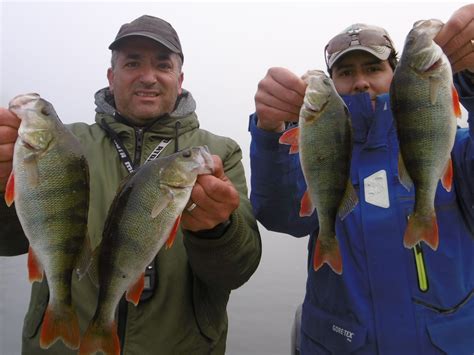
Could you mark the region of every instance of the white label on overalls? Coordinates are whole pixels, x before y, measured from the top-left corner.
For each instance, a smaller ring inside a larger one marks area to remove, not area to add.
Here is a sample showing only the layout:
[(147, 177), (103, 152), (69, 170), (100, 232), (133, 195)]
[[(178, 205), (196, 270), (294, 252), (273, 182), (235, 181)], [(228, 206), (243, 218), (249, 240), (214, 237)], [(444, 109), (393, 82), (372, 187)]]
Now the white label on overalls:
[(386, 170), (381, 170), (364, 179), (364, 184), (365, 198), (366, 202), (379, 207), (385, 208), (389, 208), (390, 205), (389, 200), (387, 179)]

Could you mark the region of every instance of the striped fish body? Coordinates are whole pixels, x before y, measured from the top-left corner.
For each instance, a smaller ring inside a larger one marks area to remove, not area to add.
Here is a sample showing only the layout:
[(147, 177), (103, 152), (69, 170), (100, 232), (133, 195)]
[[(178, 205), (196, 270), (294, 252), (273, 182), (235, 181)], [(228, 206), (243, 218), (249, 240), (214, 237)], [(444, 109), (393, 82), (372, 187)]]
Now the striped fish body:
[(99, 350), (107, 354), (118, 354), (120, 349), (114, 320), (116, 307), (125, 291), (127, 301), (138, 304), (144, 283), (144, 270), (165, 243), (170, 246), (178, 228), (181, 214), (187, 203), (198, 174), (212, 173), (213, 165), (212, 157), (206, 147), (195, 147), (147, 163), (128, 178), (122, 185), (110, 209), (106, 223), (98, 257), (98, 271), (99, 297), (96, 312), (83, 338), (79, 354), (93, 354)]
[(392, 110), (396, 124), (400, 147), (399, 172), (400, 181), (408, 190), (414, 185), (415, 193), (414, 211), (409, 217), (408, 225), (404, 237), (404, 246), (411, 248), (421, 241), (426, 242), (433, 250), (437, 249), (439, 241), (434, 202), (438, 182), (441, 178), (445, 190), (450, 190), (452, 182), (452, 169), (450, 155), (454, 142), (456, 127), (456, 116), (460, 116), (459, 102), (453, 85), (451, 66), (441, 49), (433, 40), (443, 25), (441, 21), (435, 20), (417, 22), (407, 36), (400, 62), (395, 71), (390, 90)]
[(10, 108), (21, 120), (19, 136), (14, 147), (13, 170), (7, 185), (6, 196), (10, 205), (14, 199), (17, 214), (30, 245), (28, 264), (30, 281), (40, 281), (45, 274), (48, 283), (49, 291), (49, 303), (43, 319), (40, 342), (41, 348), (48, 348), (60, 338), (68, 347), (75, 349), (79, 348), (80, 336), (77, 317), (71, 303), (71, 283), (73, 270), (78, 266), (79, 258), (87, 238), (87, 219), (89, 200), (89, 176), (87, 163), (78, 141), (59, 120), (51, 104), (35, 94), (17, 96), (10, 103)]
[[(319, 222), (319, 233), (314, 252), (313, 266), (316, 271), (326, 262), (337, 274), (342, 273), (342, 261), (336, 236), (335, 227), (336, 218), (339, 212), (341, 219), (357, 204), (357, 197), (349, 181), (352, 146), (352, 135), (350, 115), (343, 101), (337, 93), (331, 79), (320, 71), (310, 71), (303, 77), (308, 85), (306, 91), (303, 105), (300, 112), (298, 132), (298, 142), (302, 169), (307, 186), (307, 192), (303, 197), (300, 216), (311, 215), (315, 207)], [(284, 143), (295, 143), (284, 135), (280, 141)], [(295, 135), (290, 130), (286, 135)], [(292, 147), (289, 152), (296, 152)]]

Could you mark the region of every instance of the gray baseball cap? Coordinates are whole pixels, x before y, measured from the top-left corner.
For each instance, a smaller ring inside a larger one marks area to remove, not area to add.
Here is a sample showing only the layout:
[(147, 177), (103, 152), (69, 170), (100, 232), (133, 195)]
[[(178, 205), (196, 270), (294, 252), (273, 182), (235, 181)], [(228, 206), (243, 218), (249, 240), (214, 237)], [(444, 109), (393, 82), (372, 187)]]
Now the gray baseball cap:
[(138, 36), (151, 39), (163, 45), (173, 52), (179, 55), (184, 62), (184, 56), (181, 47), (180, 41), (177, 33), (169, 23), (160, 18), (148, 15), (144, 15), (129, 23), (123, 24), (120, 29), (114, 41), (109, 45), (109, 49), (113, 50), (117, 48), (120, 42), (125, 38), (133, 36)]
[(350, 26), (334, 37), (329, 41), (325, 48), (325, 57), (328, 69), (332, 69), (335, 62), (345, 54), (351, 51), (358, 50), (362, 50), (367, 52), (382, 60), (387, 60), (389, 57), (392, 51), (396, 51), (394, 45), (387, 31), (381, 27), (359, 23)]

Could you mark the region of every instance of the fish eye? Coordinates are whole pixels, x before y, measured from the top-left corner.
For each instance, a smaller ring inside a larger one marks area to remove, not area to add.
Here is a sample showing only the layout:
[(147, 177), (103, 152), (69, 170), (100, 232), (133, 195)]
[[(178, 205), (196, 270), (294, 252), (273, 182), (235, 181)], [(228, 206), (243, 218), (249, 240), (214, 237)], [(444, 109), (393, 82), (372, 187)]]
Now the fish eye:
[(182, 155), (184, 158), (188, 158), (191, 157), (191, 151), (189, 150), (187, 150), (183, 152)]
[(44, 106), (43, 108), (42, 106), (41, 112), (43, 115), (48, 116), (51, 114), (51, 111), (48, 106)]

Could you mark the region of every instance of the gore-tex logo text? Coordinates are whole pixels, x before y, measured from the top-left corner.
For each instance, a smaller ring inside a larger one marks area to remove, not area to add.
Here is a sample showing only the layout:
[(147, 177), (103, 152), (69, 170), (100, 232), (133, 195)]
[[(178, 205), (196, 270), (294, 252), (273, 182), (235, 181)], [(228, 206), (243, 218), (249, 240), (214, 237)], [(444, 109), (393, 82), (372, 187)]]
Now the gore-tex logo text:
[(348, 342), (352, 342), (352, 338), (354, 334), (354, 332), (351, 332), (333, 324), (332, 327), (332, 331), (341, 335), (345, 337)]

